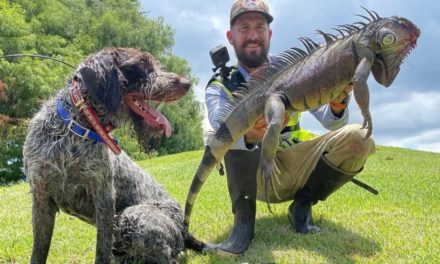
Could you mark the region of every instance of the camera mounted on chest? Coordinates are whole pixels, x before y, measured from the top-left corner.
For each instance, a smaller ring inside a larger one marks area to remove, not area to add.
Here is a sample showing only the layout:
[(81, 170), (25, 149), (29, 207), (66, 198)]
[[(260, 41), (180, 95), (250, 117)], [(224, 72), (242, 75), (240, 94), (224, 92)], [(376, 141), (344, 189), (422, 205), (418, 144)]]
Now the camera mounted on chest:
[(241, 83), (246, 82), (243, 76), (237, 68), (236, 66), (226, 66), (230, 59), (228, 51), (225, 45), (221, 44), (211, 49), (209, 53), (214, 67), (212, 69), (214, 73), (207, 85), (214, 81), (218, 81), (224, 84), (227, 89), (232, 92), (238, 89)]

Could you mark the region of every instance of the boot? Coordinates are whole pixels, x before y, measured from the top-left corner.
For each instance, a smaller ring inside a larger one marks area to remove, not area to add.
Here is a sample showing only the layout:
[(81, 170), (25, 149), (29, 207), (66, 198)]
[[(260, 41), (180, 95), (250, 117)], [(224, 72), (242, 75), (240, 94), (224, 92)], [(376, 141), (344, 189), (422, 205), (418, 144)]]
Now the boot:
[(218, 245), (217, 250), (223, 253), (235, 255), (239, 255), (245, 252), (254, 236), (254, 232), (256, 209), (256, 175), (260, 154), (259, 150), (252, 151), (234, 150), (230, 150), (225, 156), (225, 164), (227, 175), (228, 189), (232, 204), (232, 211), (234, 215), (234, 223), (231, 234), (227, 240)]
[(288, 216), (293, 226), (298, 233), (313, 233), (320, 232), (320, 228), (313, 223), (312, 212), (312, 205), (316, 204), (319, 200), (323, 201), (331, 194), (348, 182), (351, 181), (358, 172), (352, 173), (343, 171), (333, 165), (322, 155), (315, 168), (312, 172), (303, 188), (301, 189), (295, 194), (294, 201), (289, 207)]

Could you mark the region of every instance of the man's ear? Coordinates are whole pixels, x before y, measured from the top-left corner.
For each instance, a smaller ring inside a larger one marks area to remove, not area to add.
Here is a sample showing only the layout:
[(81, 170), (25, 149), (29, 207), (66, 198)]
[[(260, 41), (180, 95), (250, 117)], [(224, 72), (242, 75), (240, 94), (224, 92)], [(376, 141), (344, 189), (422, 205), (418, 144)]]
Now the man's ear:
[(230, 44), (233, 45), (233, 35), (231, 30), (229, 30), (226, 32), (226, 36)]

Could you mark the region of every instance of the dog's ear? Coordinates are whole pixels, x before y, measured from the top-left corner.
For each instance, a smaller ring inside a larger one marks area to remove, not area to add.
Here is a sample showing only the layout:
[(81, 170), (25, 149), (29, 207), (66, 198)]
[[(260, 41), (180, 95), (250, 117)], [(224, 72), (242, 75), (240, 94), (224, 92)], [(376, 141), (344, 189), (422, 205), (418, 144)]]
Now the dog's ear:
[(88, 67), (83, 67), (79, 70), (81, 77), (89, 95), (105, 106), (108, 111), (112, 113), (116, 112), (121, 103), (122, 99), (122, 90), (119, 83), (119, 77), (118, 70), (114, 67), (107, 69), (103, 75), (99, 77), (96, 72), (92, 69)]
[(83, 67), (79, 69), (80, 76), (82, 81), (86, 87), (87, 92), (93, 96), (95, 97), (99, 97), (100, 96), (96, 93), (100, 90), (98, 86), (99, 85), (98, 78), (96, 72), (92, 69), (88, 67)]
[(104, 89), (104, 98), (103, 102), (107, 109), (112, 113), (116, 112), (121, 104), (122, 100), (122, 90), (120, 86), (119, 79), (119, 74), (117, 69), (114, 66), (109, 72), (108, 70), (102, 79), (101, 77), (101, 84)]

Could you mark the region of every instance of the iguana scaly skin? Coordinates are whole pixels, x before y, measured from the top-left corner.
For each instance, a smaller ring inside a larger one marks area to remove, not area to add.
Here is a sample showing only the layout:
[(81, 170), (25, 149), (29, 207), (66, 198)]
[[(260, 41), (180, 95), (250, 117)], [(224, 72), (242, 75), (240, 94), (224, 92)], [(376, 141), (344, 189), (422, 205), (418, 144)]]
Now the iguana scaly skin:
[(291, 48), (270, 61), (269, 65), (263, 69), (258, 71), (256, 75), (244, 85), (246, 89), (239, 92), (238, 99), (226, 106), (221, 116), (222, 124), (208, 139), (203, 158), (195, 175), (188, 194), (185, 209), (185, 225), (189, 225), (190, 216), (195, 199), (203, 184), (214, 167), (224, 156), (227, 151), (245, 134), (252, 129), (259, 118), (264, 115), (267, 123), (267, 129), (262, 141), (262, 149), (260, 163), (261, 168), (266, 181), (266, 194), (269, 179), (276, 168), (274, 159), (279, 141), (279, 137), (286, 112), (303, 111), (317, 108), (336, 98), (352, 82), (354, 96), (364, 118), (363, 126), (368, 128), (366, 138), (372, 134), (372, 121), (369, 109), (369, 91), (367, 83), (368, 75), (372, 72), (377, 82), (387, 87), (391, 85), (398, 73), (404, 59), (416, 45), (420, 30), (411, 22), (405, 18), (397, 17), (381, 18), (373, 11), (367, 11), (370, 17), (358, 15), (368, 20), (368, 23), (359, 22), (349, 25), (340, 26), (336, 29), (341, 35), (337, 36), (318, 31), (326, 41), (326, 45), (320, 45), (307, 38), (300, 38), (308, 52), (295, 48)]

